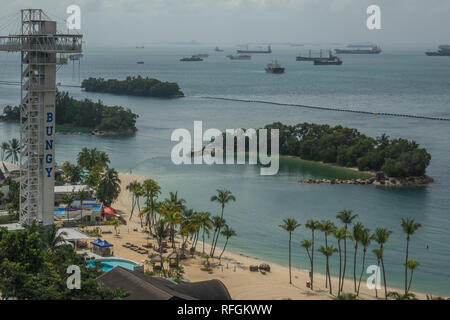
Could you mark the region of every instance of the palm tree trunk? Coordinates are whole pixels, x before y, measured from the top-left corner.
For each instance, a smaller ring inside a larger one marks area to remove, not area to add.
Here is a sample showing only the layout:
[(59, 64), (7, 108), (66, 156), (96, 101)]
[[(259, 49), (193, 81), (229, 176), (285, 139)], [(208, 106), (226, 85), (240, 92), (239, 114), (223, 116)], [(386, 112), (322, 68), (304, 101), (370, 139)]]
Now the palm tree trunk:
[(346, 252), (347, 254), (346, 245), (346, 237), (344, 237), (344, 260), (342, 276), (341, 282), (341, 286), (340, 291), (343, 291), (344, 281), (346, 269)]
[(203, 249), (202, 247), (202, 253), (205, 254), (205, 231), (203, 227), (202, 238), (203, 241), (202, 245)]
[(213, 253), (213, 249), (216, 235), (218, 228), (215, 228), (212, 240), (210, 251), (210, 255), (212, 258)]
[(226, 241), (224, 247), (219, 257), (219, 261), (220, 261), (223, 254), (226, 248), (229, 238), (227, 236)]
[[(329, 276), (330, 273), (329, 268), (329, 258), (330, 257), (326, 256), (326, 272)], [(332, 294), (332, 288), (331, 281), (330, 277), (328, 277), (329, 281), (329, 293)]]
[(413, 277), (413, 271), (415, 270), (411, 270), (410, 278), (408, 287), (407, 294), (410, 290), (410, 289)]
[(292, 284), (291, 277), (291, 232), (289, 232), (289, 283)]
[(220, 219), (221, 224), (219, 226), (216, 238), (213, 249), (212, 254), (212, 258), (214, 255), (217, 244), (218, 238), (219, 238), (220, 232), (222, 225), (223, 218), (224, 212), (224, 204), (222, 204), (221, 217), (221, 221)]
[(384, 288), (385, 294), (385, 298), (387, 301), (387, 291), (386, 278), (384, 264), (384, 260), (382, 255), (381, 259), (383, 274)]
[(341, 289), (341, 277), (342, 261), (342, 254), (341, 249), (340, 240), (338, 240), (339, 259), (339, 273), (338, 290), (338, 296), (340, 295)]
[(375, 286), (376, 298), (378, 298), (378, 291), (377, 287), (378, 283), (378, 277), (379, 273), (378, 271), (380, 267), (380, 260), (378, 260), (377, 267), (378, 267), (376, 273)]
[(407, 286), (407, 282), (408, 266), (408, 262), (409, 240), (409, 236), (408, 234), (407, 239), (406, 251), (405, 266), (405, 294), (407, 294), (408, 290)]
[(135, 204), (136, 200), (134, 195), (132, 195), (132, 206), (130, 215), (129, 220), (133, 219), (132, 218), (133, 213), (135, 208)]
[[(326, 277), (325, 288), (329, 287), (328, 286), (328, 268), (326, 265)], [(325, 233), (325, 248), (328, 249), (327, 240), (327, 233)]]
[(361, 281), (365, 266), (365, 258), (367, 249), (365, 247), (363, 251), (363, 252), (362, 269), (360, 275), (358, 287), (356, 292), (358, 297), (359, 294)]
[(313, 286), (314, 272), (314, 230), (312, 230), (312, 245), (311, 262), (311, 290), (313, 290)]
[(354, 261), (353, 275), (354, 279), (354, 289), (355, 293), (357, 291), (356, 280), (356, 269), (357, 255), (358, 243), (355, 244)]

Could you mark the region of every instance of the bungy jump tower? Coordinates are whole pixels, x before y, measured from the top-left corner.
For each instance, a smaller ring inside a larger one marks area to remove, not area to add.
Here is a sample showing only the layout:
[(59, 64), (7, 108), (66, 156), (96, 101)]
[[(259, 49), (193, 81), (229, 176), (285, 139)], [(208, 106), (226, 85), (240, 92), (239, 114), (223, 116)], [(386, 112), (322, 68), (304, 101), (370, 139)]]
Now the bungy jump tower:
[(66, 54), (82, 53), (82, 35), (68, 34), (58, 34), (56, 21), (52, 21), (41, 9), (23, 9), (21, 13), (21, 33), (16, 35), (0, 36), (0, 51), (21, 52), (21, 80), (20, 133), (21, 152), (20, 157), (21, 172), (20, 177), (20, 224), (29, 225), (34, 221), (45, 226), (51, 225), (53, 221), (54, 210), (55, 132), (55, 111), (56, 77), (57, 65), (67, 64)]

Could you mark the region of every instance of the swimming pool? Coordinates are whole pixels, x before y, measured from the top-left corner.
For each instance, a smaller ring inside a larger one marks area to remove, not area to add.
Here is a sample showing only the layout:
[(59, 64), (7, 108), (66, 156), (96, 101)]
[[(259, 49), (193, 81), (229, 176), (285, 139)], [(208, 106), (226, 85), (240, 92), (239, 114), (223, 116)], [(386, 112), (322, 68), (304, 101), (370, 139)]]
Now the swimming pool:
[(117, 259), (98, 259), (100, 260), (95, 259), (97, 260), (92, 260), (88, 261), (86, 265), (89, 267), (90, 266), (94, 266), (94, 263), (98, 261), (102, 264), (102, 271), (107, 272), (117, 266), (121, 266), (122, 267), (130, 270), (134, 270), (134, 268), (137, 264), (133, 262), (127, 260)]

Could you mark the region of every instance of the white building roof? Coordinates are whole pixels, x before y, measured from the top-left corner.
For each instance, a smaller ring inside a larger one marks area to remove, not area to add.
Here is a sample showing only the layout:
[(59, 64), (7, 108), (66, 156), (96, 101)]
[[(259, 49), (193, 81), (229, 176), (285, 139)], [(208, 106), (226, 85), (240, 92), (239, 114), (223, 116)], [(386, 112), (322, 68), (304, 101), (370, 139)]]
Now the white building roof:
[(91, 191), (93, 190), (89, 187), (85, 185), (65, 185), (61, 186), (56, 186), (54, 187), (54, 191), (55, 193), (64, 194), (75, 192), (78, 192), (83, 190), (86, 191)]
[(7, 224), (4, 224), (0, 225), (0, 227), (4, 227), (7, 228), (8, 231), (15, 231), (22, 230), (26, 229), (20, 224), (18, 223), (11, 223)]
[(61, 232), (65, 232), (66, 234), (67, 235), (62, 235), (62, 239), (63, 238), (66, 240), (87, 240), (92, 238), (83, 233), (73, 228), (60, 228), (58, 231), (58, 236)]

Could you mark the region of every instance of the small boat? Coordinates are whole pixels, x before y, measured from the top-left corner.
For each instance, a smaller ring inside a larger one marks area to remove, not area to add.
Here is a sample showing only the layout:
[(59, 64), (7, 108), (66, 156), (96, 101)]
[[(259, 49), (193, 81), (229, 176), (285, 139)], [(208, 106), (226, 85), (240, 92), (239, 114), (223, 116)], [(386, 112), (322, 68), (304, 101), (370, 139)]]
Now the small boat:
[(140, 64), (144, 64), (144, 61), (138, 61), (135, 63)]
[(265, 69), (267, 73), (280, 74), (284, 73), (285, 69), (284, 67), (281, 67), (277, 61), (272, 61), (274, 62), (269, 63)]
[(337, 57), (332, 58), (334, 59), (324, 60), (314, 60), (314, 65), (342, 65), (342, 60)]
[(194, 55), (190, 57), (185, 57), (179, 60), (182, 61), (203, 61), (203, 59), (196, 55)]
[(217, 45), (215, 48), (216, 53), (217, 52), (222, 52), (225, 50), (220, 49)]
[(251, 56), (249, 55), (245, 55), (242, 54), (238, 55), (228, 55), (227, 57), (231, 60), (251, 60)]

